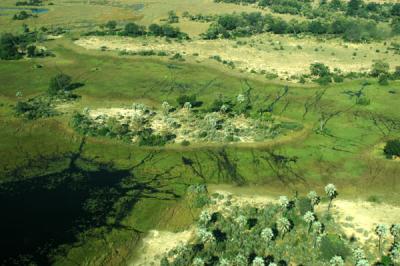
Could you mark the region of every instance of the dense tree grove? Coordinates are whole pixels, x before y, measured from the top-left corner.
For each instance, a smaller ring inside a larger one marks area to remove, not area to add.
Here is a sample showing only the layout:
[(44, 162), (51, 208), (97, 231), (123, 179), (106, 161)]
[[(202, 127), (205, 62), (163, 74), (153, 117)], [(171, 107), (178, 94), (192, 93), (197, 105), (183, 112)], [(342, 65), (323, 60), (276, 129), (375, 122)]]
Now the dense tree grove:
[(135, 37), (147, 35), (153, 36), (182, 39), (188, 39), (188, 35), (180, 31), (179, 27), (174, 27), (168, 23), (160, 25), (153, 23), (147, 29), (145, 26), (132, 22), (125, 24), (123, 28), (119, 28), (116, 21), (110, 21), (103, 25), (101, 30), (97, 30), (86, 33), (86, 35), (95, 35), (99, 36), (112, 35), (126, 36)]
[[(9, 33), (3, 33), (0, 38), (0, 59), (7, 60), (13, 60), (21, 58), (25, 54), (29, 52), (28, 47), (33, 43), (37, 41), (39, 32), (31, 32), (27, 31), (20, 35), (16, 35)], [(32, 49), (29, 54), (32, 55)]]
[(242, 4), (256, 4), (261, 7), (267, 7), (276, 13), (291, 14), (302, 15), (308, 18), (324, 17), (324, 18), (337, 16), (337, 11), (348, 16), (355, 16), (370, 19), (377, 21), (387, 21), (400, 15), (400, 3), (386, 3), (366, 2), (363, 0), (351, 0), (347, 2), (343, 0), (335, 0), (325, 1), (327, 0), (320, 1), (318, 6), (313, 5), (314, 1), (308, 0), (213, 0), (216, 2), (220, 2)]
[(366, 41), (374, 39), (380, 39), (386, 37), (378, 28), (376, 21), (357, 18), (351, 18), (343, 16), (338, 16), (331, 19), (318, 19), (302, 21), (294, 19), (287, 21), (281, 18), (270, 15), (263, 15), (259, 12), (253, 12), (251, 13), (237, 13), (221, 15), (215, 21), (203, 35), (204, 39), (228, 38), (241, 37), (267, 32), (271, 32), (277, 34), (296, 34), (303, 33), (317, 35), (328, 34), (340, 36), (347, 41), (357, 42)]

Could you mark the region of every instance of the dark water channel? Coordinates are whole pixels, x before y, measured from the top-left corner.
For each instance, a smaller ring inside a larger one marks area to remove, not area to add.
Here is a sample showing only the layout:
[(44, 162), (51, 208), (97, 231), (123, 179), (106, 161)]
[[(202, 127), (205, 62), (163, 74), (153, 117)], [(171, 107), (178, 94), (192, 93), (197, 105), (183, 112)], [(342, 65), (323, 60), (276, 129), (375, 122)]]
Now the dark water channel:
[(111, 170), (103, 169), (92, 171), (85, 171), (74, 166), (59, 173), (31, 178), (27, 180), (4, 183), (0, 185), (0, 211), (1, 215), (0, 222), (0, 265), (22, 265), (26, 262), (34, 262), (40, 265), (51, 265), (47, 254), (54, 248), (61, 244), (67, 244), (75, 242), (77, 233), (90, 228), (105, 225), (106, 217), (112, 210), (113, 205), (123, 193), (120, 188), (119, 183), (125, 178), (132, 176), (129, 170)]

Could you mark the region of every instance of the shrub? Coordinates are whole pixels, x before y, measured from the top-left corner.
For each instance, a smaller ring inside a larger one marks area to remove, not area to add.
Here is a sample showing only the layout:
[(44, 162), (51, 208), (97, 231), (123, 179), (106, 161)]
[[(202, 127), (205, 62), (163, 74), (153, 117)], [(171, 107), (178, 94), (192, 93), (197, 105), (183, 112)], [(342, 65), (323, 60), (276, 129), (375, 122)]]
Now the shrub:
[(202, 102), (201, 102), (197, 100), (197, 96), (195, 94), (191, 95), (189, 95), (183, 94), (185, 95), (181, 95), (177, 98), (177, 102), (180, 107), (183, 107), (185, 103), (189, 102), (190, 103), (192, 107), (197, 107), (201, 106)]
[(356, 103), (356, 104), (364, 106), (366, 106), (370, 104), (370, 99), (368, 99), (368, 98), (364, 96), (362, 97), (357, 98)]
[(168, 23), (177, 23), (179, 22), (179, 18), (174, 11), (173, 12), (172, 10), (168, 12)]
[(135, 23), (127, 23), (125, 26), (123, 34), (127, 36), (131, 36), (135, 37), (136, 36), (140, 36), (145, 34), (145, 30), (144, 26), (141, 26)]
[(35, 97), (37, 98), (33, 98), (26, 101), (18, 101), (15, 107), (15, 112), (17, 116), (21, 116), (29, 120), (32, 120), (40, 118), (50, 117), (56, 115), (57, 115), (57, 113), (54, 109), (52, 105), (50, 100), (44, 97)]
[(387, 141), (386, 146), (385, 144), (384, 151), (385, 155), (389, 158), (391, 158), (394, 156), (400, 156), (400, 139), (394, 139), (396, 140), (391, 140)]
[(377, 60), (379, 61), (374, 62), (371, 68), (371, 70), (370, 75), (373, 77), (377, 77), (381, 74), (388, 74), (389, 70), (389, 64), (381, 60)]
[(329, 67), (322, 63), (314, 63), (310, 65), (310, 69), (311, 75), (320, 77), (324, 77), (330, 75), (330, 71)]
[(183, 140), (181, 143), (182, 146), (189, 146), (190, 145), (190, 141), (186, 140)]
[(18, 38), (10, 33), (6, 33), (1, 36), (0, 41), (0, 59), (6, 60), (10, 60), (17, 59), (21, 58), (21, 54), (18, 51), (18, 45), (17, 47), (18, 42)]
[(51, 95), (55, 95), (61, 92), (67, 91), (67, 90), (71, 89), (72, 82), (72, 78), (70, 76), (63, 73), (59, 73), (61, 74), (58, 74), (52, 78), (51, 78), (48, 90), (48, 93)]
[(332, 82), (332, 80), (331, 76), (327, 75), (329, 76), (323, 76), (316, 79), (314, 81), (320, 84), (321, 85), (326, 85)]
[(312, 207), (310, 199), (309, 199), (306, 197), (301, 197), (298, 199), (297, 206), (299, 210), (301, 215), (304, 215), (306, 212), (311, 211), (312, 211)]
[(13, 16), (13, 20), (24, 20), (28, 18), (33, 16), (33, 15), (25, 11), (21, 11)]
[(337, 235), (333, 235), (329, 234), (322, 237), (320, 245), (321, 258), (326, 261), (329, 261), (332, 257), (337, 256), (341, 256), (344, 260), (350, 253), (350, 249), (346, 245), (342, 239)]
[(378, 78), (378, 83), (381, 85), (387, 85), (389, 84), (388, 80), (389, 78), (388, 74), (381, 73)]
[(139, 145), (142, 146), (163, 146), (169, 141), (175, 138), (176, 136), (171, 134), (163, 135), (147, 134), (143, 134), (140, 136)]

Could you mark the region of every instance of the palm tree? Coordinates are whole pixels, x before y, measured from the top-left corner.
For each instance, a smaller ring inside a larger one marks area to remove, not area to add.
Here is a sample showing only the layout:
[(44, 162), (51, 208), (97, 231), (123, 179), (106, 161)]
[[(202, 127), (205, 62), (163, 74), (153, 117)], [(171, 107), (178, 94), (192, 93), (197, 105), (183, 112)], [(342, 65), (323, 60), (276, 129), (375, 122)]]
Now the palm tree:
[(234, 262), (234, 264), (232, 265), (238, 266), (247, 265), (247, 258), (241, 254), (239, 254), (235, 257)]
[(376, 233), (378, 237), (379, 243), (378, 242), (379, 251), (381, 254), (381, 249), (382, 239), (387, 235), (388, 231), (388, 229), (386, 225), (384, 224), (379, 224), (375, 229), (375, 233)]
[(311, 228), (311, 227), (313, 223), (316, 219), (316, 217), (314, 213), (310, 211), (307, 211), (304, 215), (303, 217), (304, 221), (308, 223), (309, 227), (308, 228), (308, 233), (310, 232)]
[(193, 266), (204, 266), (205, 264), (204, 260), (200, 258), (195, 258), (193, 261)]
[(261, 257), (257, 257), (253, 260), (252, 265), (253, 266), (265, 266), (264, 259)]
[(221, 258), (218, 265), (221, 266), (230, 266), (231, 264), (231, 263), (228, 259), (224, 258)]
[(312, 224), (312, 226), (315, 238), (314, 236), (314, 247), (316, 247), (319, 236), (320, 237), (324, 230), (324, 226), (321, 222), (317, 221), (314, 221)]
[(333, 266), (344, 266), (344, 261), (342, 257), (340, 256), (334, 256), (330, 261), (330, 265)]
[(273, 230), (270, 228), (267, 228), (263, 229), (261, 233), (261, 237), (267, 244), (268, 246), (269, 244), (272, 240), (273, 240), (274, 236)]
[(314, 207), (320, 203), (320, 198), (316, 192), (314, 191), (310, 191), (307, 196), (311, 203), (312, 210), (314, 211)]
[(394, 239), (394, 242), (400, 242), (400, 224), (393, 224), (390, 229), (390, 231)]
[(366, 258), (364, 251), (360, 248), (355, 248), (353, 251), (353, 256), (356, 263), (355, 266), (369, 266), (369, 263), (367, 259)]
[(329, 200), (328, 211), (329, 213), (329, 209), (330, 210), (333, 199), (337, 197), (338, 194), (336, 188), (333, 184), (329, 184), (325, 187), (325, 191), (327, 195), (328, 196), (330, 201)]
[(290, 231), (291, 227), (291, 223), (287, 218), (283, 217), (282, 217), (277, 220), (277, 227), (279, 231), (282, 235), (282, 239), (283, 239), (286, 233)]
[(170, 104), (168, 102), (164, 101), (162, 104), (162, 111), (164, 115), (164, 116), (168, 116), (169, 112), (169, 111), (171, 108)]
[(283, 211), (286, 211), (288, 208), (290, 204), (289, 200), (287, 196), (280, 196), (278, 201), (279, 203), (279, 205)]
[(392, 247), (391, 248), (390, 253), (390, 257), (395, 264), (396, 265), (400, 264), (400, 243), (394, 243)]
[(362, 259), (358, 261), (357, 260), (355, 266), (370, 266), (370, 264), (368, 260), (366, 259)]

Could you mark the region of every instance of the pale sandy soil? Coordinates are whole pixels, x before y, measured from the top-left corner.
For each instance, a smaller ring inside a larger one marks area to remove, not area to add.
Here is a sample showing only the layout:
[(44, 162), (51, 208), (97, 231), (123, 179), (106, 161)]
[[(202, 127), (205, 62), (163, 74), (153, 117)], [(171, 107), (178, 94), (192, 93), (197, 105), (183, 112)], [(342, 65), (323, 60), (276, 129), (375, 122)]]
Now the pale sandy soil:
[[(297, 39), (267, 34), (246, 38), (247, 45), (237, 45), (235, 40), (196, 40), (181, 43), (175, 42), (168, 43), (164, 40), (151, 38), (146, 39), (109, 36), (105, 37), (85, 37), (78, 40), (74, 43), (87, 49), (98, 49), (105, 47), (110, 50), (134, 52), (151, 50), (167, 52), (171, 54), (179, 53), (198, 62), (204, 62), (213, 56), (218, 55), (221, 59), (234, 62), (237, 69), (248, 71), (254, 70), (258, 72), (265, 71), (277, 74), (281, 77), (308, 73), (310, 64), (317, 62), (323, 62), (332, 68), (338, 68), (345, 72), (361, 72), (368, 71), (373, 61), (380, 59), (388, 61), (393, 69), (400, 57), (389, 52), (385, 53), (387, 47), (380, 43), (366, 44), (358, 44), (344, 43), (339, 40), (320, 42), (312, 38)], [(192, 56), (195, 52), (199, 56)], [(277, 49), (282, 46), (284, 50)]]
[[(380, 204), (361, 201), (335, 200), (333, 210), (334, 214), (343, 227), (344, 231), (348, 237), (354, 235), (359, 241), (367, 243), (368, 240), (377, 238), (374, 232), (374, 230), (377, 224), (385, 224), (389, 226), (392, 224), (400, 222), (400, 207), (386, 204)], [(373, 241), (374, 244), (376, 241)]]
[(187, 243), (194, 233), (194, 229), (191, 229), (176, 233), (164, 231), (160, 231), (154, 230), (150, 231), (148, 235), (143, 239), (142, 246), (139, 250), (140, 257), (129, 265), (133, 266), (140, 266), (159, 265), (159, 262), (163, 255), (181, 243)]

